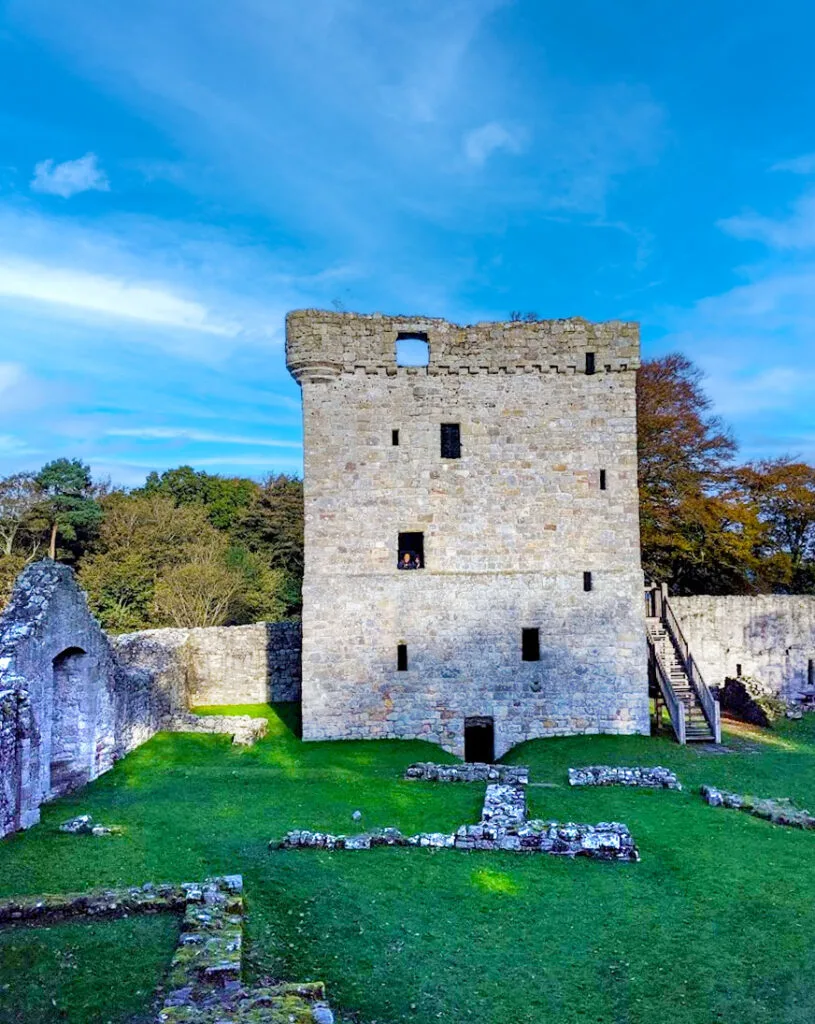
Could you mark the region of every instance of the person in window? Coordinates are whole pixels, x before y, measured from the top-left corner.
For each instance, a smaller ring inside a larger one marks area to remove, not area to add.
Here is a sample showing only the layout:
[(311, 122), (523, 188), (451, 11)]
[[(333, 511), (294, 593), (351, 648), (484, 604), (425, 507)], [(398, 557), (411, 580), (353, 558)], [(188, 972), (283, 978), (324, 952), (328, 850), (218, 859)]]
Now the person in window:
[(398, 569), (403, 570), (411, 570), (421, 568), (421, 563), (418, 557), (411, 552), (405, 551), (401, 556), (398, 565)]

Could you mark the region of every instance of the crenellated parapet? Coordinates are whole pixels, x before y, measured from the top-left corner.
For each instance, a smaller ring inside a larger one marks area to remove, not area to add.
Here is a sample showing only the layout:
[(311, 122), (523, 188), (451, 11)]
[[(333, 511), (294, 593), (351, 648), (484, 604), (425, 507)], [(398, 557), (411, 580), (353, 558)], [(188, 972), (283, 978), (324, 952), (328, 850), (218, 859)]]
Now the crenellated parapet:
[[(636, 322), (612, 321), (596, 323), (580, 318), (526, 322), (490, 322), (461, 326), (436, 318), (353, 314), (314, 310), (296, 310), (287, 315), (286, 350), (288, 368), (298, 382), (331, 380), (342, 374), (413, 374), (544, 373), (585, 374), (588, 368), (595, 373), (635, 371), (639, 366), (639, 326)], [(400, 336), (425, 339), (429, 347), (429, 364), (425, 367), (397, 367), (396, 348)]]

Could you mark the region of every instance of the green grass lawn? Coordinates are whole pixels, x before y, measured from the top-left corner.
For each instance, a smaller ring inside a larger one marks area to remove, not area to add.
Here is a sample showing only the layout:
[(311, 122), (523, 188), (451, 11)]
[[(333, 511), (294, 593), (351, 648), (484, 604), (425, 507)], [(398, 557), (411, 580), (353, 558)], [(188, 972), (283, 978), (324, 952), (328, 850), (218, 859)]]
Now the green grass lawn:
[[(243, 873), (248, 903), (247, 974), (327, 981), (332, 1004), (359, 1024), (590, 1022), (609, 1024), (812, 1024), (815, 1014), (815, 834), (783, 829), (741, 813), (706, 806), (695, 791), (702, 782), (765, 796), (786, 796), (815, 809), (815, 716), (765, 732), (744, 727), (726, 733), (731, 753), (710, 754), (663, 739), (598, 737), (535, 741), (514, 750), (508, 759), (532, 768), (529, 796), (533, 816), (578, 821), (621, 820), (629, 825), (643, 854), (640, 864), (603, 863), (506, 853), (384, 849), (367, 852), (267, 851), (267, 841), (296, 826), (350, 833), (361, 827), (395, 825), (404, 831), (447, 830), (478, 819), (484, 786), (403, 782), (400, 773), (410, 761), (451, 759), (424, 742), (300, 743), (291, 729), (290, 707), (229, 709), (269, 716), (270, 736), (250, 749), (233, 748), (225, 737), (160, 734), (86, 789), (43, 809), (42, 825), (0, 842), (0, 896), (156, 881), (186, 881), (217, 873)], [(172, 947), (176, 921), (158, 919), (63, 925), (38, 934), (34, 928), (10, 928), (0, 932), (0, 1022), (122, 1022), (147, 1011)], [(664, 765), (677, 770), (685, 792), (568, 788), (566, 768), (591, 763)], [(123, 837), (62, 836), (55, 826), (82, 811), (125, 829)], [(359, 827), (350, 818), (355, 808), (364, 812)]]

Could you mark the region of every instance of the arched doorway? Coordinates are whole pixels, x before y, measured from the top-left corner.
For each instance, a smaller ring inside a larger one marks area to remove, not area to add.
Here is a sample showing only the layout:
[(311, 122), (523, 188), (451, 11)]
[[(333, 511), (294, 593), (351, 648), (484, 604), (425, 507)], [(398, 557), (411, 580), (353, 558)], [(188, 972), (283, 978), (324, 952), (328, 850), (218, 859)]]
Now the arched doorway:
[(50, 796), (57, 796), (83, 785), (90, 779), (95, 752), (95, 731), (93, 717), (93, 703), (89, 675), (89, 657), (81, 647), (70, 647), (53, 659), (53, 692), (50, 770)]

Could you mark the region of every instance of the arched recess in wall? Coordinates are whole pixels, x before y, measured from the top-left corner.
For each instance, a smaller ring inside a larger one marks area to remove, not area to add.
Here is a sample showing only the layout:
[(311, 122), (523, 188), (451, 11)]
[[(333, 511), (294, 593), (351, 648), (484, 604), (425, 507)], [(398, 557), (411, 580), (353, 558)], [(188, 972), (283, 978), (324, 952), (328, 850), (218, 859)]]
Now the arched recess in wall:
[(91, 777), (95, 753), (95, 726), (94, 703), (90, 675), (90, 659), (86, 651), (79, 647), (68, 647), (53, 659), (53, 693), (50, 765), (50, 796), (57, 796), (84, 785)]

